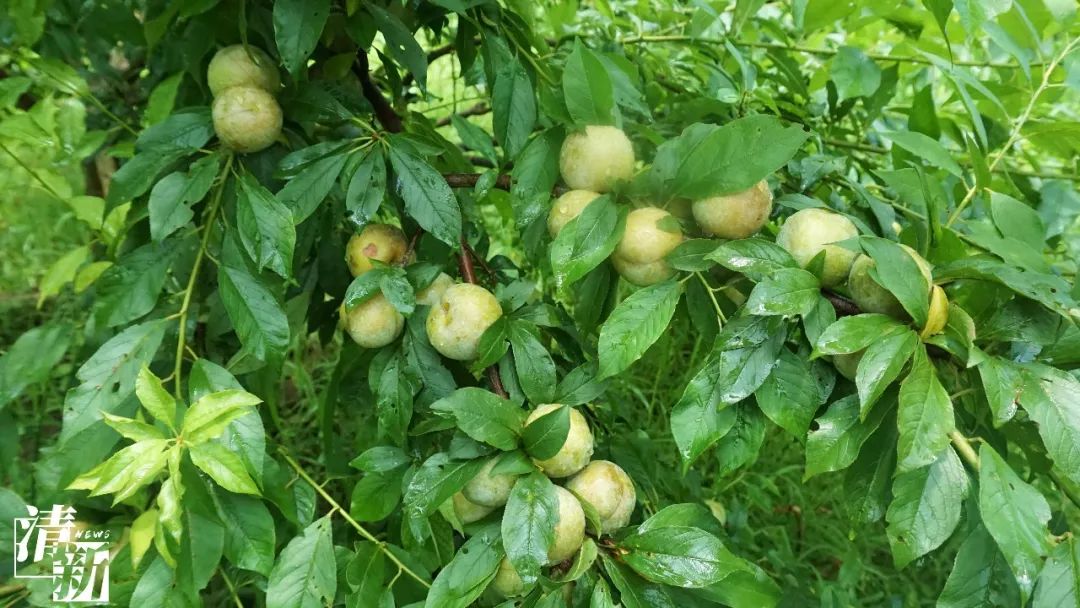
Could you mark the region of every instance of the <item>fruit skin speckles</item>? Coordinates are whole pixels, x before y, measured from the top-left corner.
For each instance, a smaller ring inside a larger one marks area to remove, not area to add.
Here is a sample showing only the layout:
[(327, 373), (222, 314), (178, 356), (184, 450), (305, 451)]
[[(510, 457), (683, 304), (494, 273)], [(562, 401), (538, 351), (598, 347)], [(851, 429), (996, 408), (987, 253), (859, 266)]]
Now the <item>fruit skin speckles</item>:
[(696, 201), (692, 204), (693, 217), (700, 228), (708, 235), (728, 239), (743, 239), (758, 233), (767, 221), (772, 209), (773, 197), (766, 181), (762, 180), (747, 190), (736, 193), (706, 198)]
[(634, 173), (635, 158), (632, 143), (620, 129), (610, 126), (594, 126), (586, 126), (584, 131), (572, 133), (565, 139), (560, 152), (560, 171), (564, 181), (571, 189), (604, 193), (610, 191), (616, 182), (630, 180)]
[(283, 120), (281, 108), (271, 94), (261, 88), (240, 86), (227, 89), (214, 100), (212, 107), (212, 118), (215, 131), (222, 144), (231, 150), (242, 153), (250, 153), (260, 151), (272, 145), (280, 134)]
[(845, 281), (855, 257), (856, 253), (834, 243), (858, 236), (858, 229), (849, 219), (839, 214), (821, 209), (811, 208), (798, 211), (787, 219), (782, 225), (775, 242), (789, 252), (799, 265), (805, 268), (819, 252), (825, 251), (825, 260), (821, 278), (822, 285), (828, 287), (838, 286)]
[(380, 292), (359, 304), (348, 312), (343, 305), (340, 312), (346, 330), (351, 338), (360, 346), (366, 348), (380, 348), (389, 344), (398, 338), (402, 332), (404, 325), (404, 318)]
[(513, 487), (518, 478), (518, 475), (492, 475), (491, 471), (500, 458), (494, 457), (489, 460), (473, 479), (468, 482), (463, 489), (463, 493), (469, 501), (478, 505), (495, 508), (505, 505)]
[(621, 467), (611, 461), (597, 460), (590, 463), (567, 482), (566, 487), (580, 498), (593, 506), (600, 517), (602, 534), (610, 534), (628, 524), (636, 503), (636, 493), (632, 480)]
[(426, 323), (428, 338), (432, 345), (439, 353), (448, 358), (463, 361), (476, 359), (479, 340), (483, 333), (502, 316), (501, 306), (493, 294), (478, 285), (459, 283), (446, 288), (441, 298), (429, 313)]
[(207, 71), (207, 83), (213, 96), (217, 96), (229, 88), (239, 86), (260, 88), (270, 93), (276, 92), (280, 87), (280, 77), (274, 60), (261, 49), (250, 45), (246, 48), (239, 44), (225, 47), (219, 50), (210, 61)]
[(646, 286), (665, 280), (675, 273), (664, 258), (682, 242), (684, 237), (674, 216), (662, 209), (655, 207), (643, 207), (632, 211), (627, 215), (624, 233), (611, 258), (613, 264), (618, 273), (628, 281), (639, 286)]
[(553, 238), (557, 236), (569, 221), (578, 216), (592, 200), (600, 196), (597, 192), (586, 190), (570, 190), (562, 195), (555, 201), (549, 214), (547, 223), (549, 235)]

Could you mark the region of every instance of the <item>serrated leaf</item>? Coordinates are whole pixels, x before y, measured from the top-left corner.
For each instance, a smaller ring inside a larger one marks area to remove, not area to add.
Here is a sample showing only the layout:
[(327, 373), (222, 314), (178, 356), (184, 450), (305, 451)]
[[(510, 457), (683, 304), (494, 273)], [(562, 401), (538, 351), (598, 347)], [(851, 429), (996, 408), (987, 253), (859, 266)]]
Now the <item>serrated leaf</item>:
[(899, 430), (898, 448), (898, 471), (902, 473), (933, 463), (950, 443), (949, 433), (956, 429), (952, 402), (947, 391), (942, 385), (924, 347), (916, 348), (910, 372), (901, 384), (897, 422)]
[(622, 232), (621, 227), (624, 217), (610, 196), (605, 195), (590, 201), (579, 215), (568, 222), (553, 240), (550, 251), (550, 258), (557, 285), (568, 286), (583, 278), (611, 255), (618, 243)]
[(718, 582), (733, 572), (747, 568), (744, 561), (727, 550), (718, 538), (709, 533), (694, 527), (664, 527), (630, 535), (619, 544), (628, 552), (623, 555), (623, 561), (648, 580), (678, 587), (691, 588), (705, 587)]
[(963, 501), (968, 489), (968, 478), (960, 459), (952, 449), (946, 449), (929, 465), (897, 475), (893, 483), (893, 499), (886, 516), (888, 523), (887, 531), (895, 563), (898, 568), (903, 568), (916, 559), (941, 546), (951, 535), (959, 522), (963, 508)]
[(620, 373), (641, 357), (666, 329), (672, 317), (681, 294), (681, 287), (676, 281), (667, 281), (637, 291), (619, 304), (601, 327), (599, 341), (599, 378), (603, 379)]
[(820, 283), (815, 275), (805, 270), (793, 268), (783, 268), (776, 271), (755, 286), (745, 305), (748, 312), (757, 315), (781, 315), (788, 316), (809, 314), (820, 297)]
[(185, 414), (181, 428), (181, 434), (189, 445), (218, 437), (232, 421), (246, 414), (256, 405), (263, 401), (256, 396), (243, 390), (230, 389), (206, 395), (191, 405)]
[(241, 458), (218, 443), (209, 441), (189, 446), (188, 452), (193, 463), (223, 488), (233, 493), (260, 495), (259, 489), (248, 473)]
[(518, 437), (521, 432), (526, 413), (517, 405), (486, 390), (474, 387), (459, 388), (448, 396), (433, 403), (430, 408), (437, 412), (443, 412), (453, 415), (460, 429), (475, 440), (483, 442), (502, 450), (514, 450), (517, 446)]
[(505, 508), (501, 524), (502, 540), (507, 556), (526, 586), (537, 580), (541, 568), (548, 563), (548, 551), (554, 540), (555, 529), (559, 520), (559, 500), (552, 482), (540, 472), (536, 471), (528, 475), (521, 477), (514, 485)]
[(390, 159), (396, 178), (396, 190), (405, 202), (405, 211), (425, 230), (452, 248), (457, 248), (462, 225), (461, 215), (457, 199), (441, 174), (436, 171), (423, 159), (399, 145), (392, 145), (390, 149)]
[(283, 549), (268, 578), (266, 596), (267, 608), (314, 608), (325, 605), (333, 599), (337, 585), (337, 570), (334, 554), (330, 516), (326, 516), (309, 525), (299, 536), (293, 538)]

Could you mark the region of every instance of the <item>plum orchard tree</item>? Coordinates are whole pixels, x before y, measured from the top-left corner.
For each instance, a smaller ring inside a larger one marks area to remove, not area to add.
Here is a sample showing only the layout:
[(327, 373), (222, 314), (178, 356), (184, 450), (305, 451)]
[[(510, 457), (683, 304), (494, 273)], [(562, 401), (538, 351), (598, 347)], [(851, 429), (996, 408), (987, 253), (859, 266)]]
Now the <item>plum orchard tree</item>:
[[(80, 301), (79, 332), (59, 319), (21, 338), (0, 362), (0, 408), (72, 350), (61, 431), (35, 461), (31, 504), (74, 504), (84, 516), (122, 530), (113, 561), (113, 601), (122, 605), (408, 606), (671, 607), (889, 603), (1054, 608), (1080, 605), (1080, 403), (1075, 156), (1080, 147), (1076, 6), (1068, 2), (832, 2), (774, 3), (538, 3), (281, 0), (271, 2), (21, 3), (0, 28), (11, 49), (0, 54), (3, 152), (93, 231), (93, 241), (61, 258), (40, 283), (40, 297)], [(746, 476), (766, 439), (805, 456), (804, 478), (828, 475), (844, 496), (837, 510), (805, 505), (800, 513), (888, 539), (893, 562), (875, 568), (917, 569), (938, 554), (951, 572), (941, 586), (887, 599), (858, 582), (857, 558), (834, 556), (842, 572), (791, 558), (787, 530), (757, 541), (741, 497), (788, 491)], [(26, 160), (30, 148), (56, 141), (79, 159), (95, 155), (86, 192)], [(22, 512), (22, 499), (5, 490), (3, 522)], [(48, 589), (16, 585), (13, 592), (46, 602)], [(663, 360), (638, 382), (642, 358)], [(656, 391), (671, 376), (681, 383), (672, 394)]]

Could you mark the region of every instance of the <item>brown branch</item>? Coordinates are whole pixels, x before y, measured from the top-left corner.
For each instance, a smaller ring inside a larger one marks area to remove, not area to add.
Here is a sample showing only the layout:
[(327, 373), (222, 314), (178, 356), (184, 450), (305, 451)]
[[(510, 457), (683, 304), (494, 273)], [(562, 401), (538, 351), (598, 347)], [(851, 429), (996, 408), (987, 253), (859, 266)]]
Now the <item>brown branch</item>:
[(361, 49), (357, 54), (354, 64), (354, 71), (360, 82), (363, 94), (372, 106), (377, 119), (382, 127), (393, 134), (403, 130), (401, 119), (383, 96), (371, 78), (366, 50)]
[[(472, 251), (463, 234), (460, 239), (460, 244), (459, 265), (462, 278), (468, 283), (473, 284), (477, 283), (473, 261)], [(493, 392), (504, 398), (510, 397), (502, 384), (496, 364), (488, 367), (485, 373), (492, 387)]]
[(839, 316), (848, 316), (860, 314), (860, 309), (854, 302), (838, 294), (827, 290), (822, 290), (822, 294), (832, 305)]
[[(475, 187), (480, 178), (484, 174), (474, 173), (450, 173), (442, 175), (451, 188), (466, 188)], [(505, 190), (511, 190), (511, 176), (504, 174), (498, 176), (495, 183), (495, 187)]]
[[(484, 102), (480, 102), (456, 114), (458, 116), (465, 118), (472, 116), (484, 115), (491, 112), (491, 107)], [(454, 114), (438, 119), (436, 122), (436, 127), (443, 127), (451, 124), (453, 115)]]

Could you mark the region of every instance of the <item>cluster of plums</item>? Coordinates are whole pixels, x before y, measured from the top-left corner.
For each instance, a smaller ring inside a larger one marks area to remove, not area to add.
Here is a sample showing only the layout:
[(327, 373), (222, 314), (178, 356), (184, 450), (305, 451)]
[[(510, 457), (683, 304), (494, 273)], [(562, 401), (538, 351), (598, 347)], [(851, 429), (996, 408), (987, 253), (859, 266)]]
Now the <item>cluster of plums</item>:
[(282, 111), (274, 96), (280, 86), (280, 78), (274, 62), (265, 52), (255, 46), (233, 45), (221, 49), (213, 57), (208, 67), (207, 82), (214, 99), (212, 106), (212, 118), (215, 131), (222, 144), (233, 151), (244, 153), (257, 152), (270, 146), (278, 137), (282, 128)]
[[(636, 502), (636, 493), (631, 478), (617, 464), (604, 460), (591, 460), (594, 448), (594, 439), (585, 417), (575, 409), (571, 409), (569, 433), (561, 449), (551, 458), (535, 461), (536, 466), (549, 478), (566, 481), (561, 485), (554, 485), (558, 501), (558, 522), (554, 530), (554, 538), (547, 555), (549, 564), (557, 564), (572, 558), (579, 550), (584, 540), (586, 523), (582, 502), (588, 503), (595, 511), (599, 519), (601, 535), (610, 534), (628, 524)], [(493, 474), (492, 470), (499, 458), (495, 456), (451, 499), (454, 512), (463, 525), (479, 521), (506, 504), (519, 475)], [(527, 588), (508, 558), (504, 559), (490, 587), (505, 598), (523, 594)], [(526, 426), (561, 407), (557, 404), (543, 404), (532, 411), (526, 419)]]

